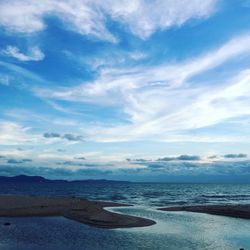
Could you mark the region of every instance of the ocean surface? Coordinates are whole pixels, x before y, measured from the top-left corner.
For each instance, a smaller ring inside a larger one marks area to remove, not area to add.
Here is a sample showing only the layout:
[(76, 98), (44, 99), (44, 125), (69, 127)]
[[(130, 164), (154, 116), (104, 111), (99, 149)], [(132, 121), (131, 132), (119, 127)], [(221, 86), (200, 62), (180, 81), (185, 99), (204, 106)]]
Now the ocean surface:
[(121, 183), (99, 184), (68, 183), (47, 184), (43, 183), (39, 184), (10, 184), (0, 183), (0, 194), (12, 194), (35, 195), (64, 196), (75, 196), (95, 200), (101, 200), (118, 202), (135, 205), (155, 207), (194, 204), (225, 204), (250, 203), (250, 184), (178, 184), (156, 183)]
[[(115, 201), (135, 205), (131, 207), (107, 208), (116, 212), (139, 216), (155, 220), (157, 224), (149, 227), (124, 229), (99, 229), (60, 217), (32, 218), (0, 218), (0, 250), (50, 250), (55, 249), (66, 250), (95, 249), (100, 250), (127, 249), (131, 250), (136, 249), (161, 250), (165, 249), (174, 250), (180, 249), (235, 250), (242, 248), (246, 250), (250, 249), (250, 220), (204, 214), (185, 212), (167, 212), (155, 210), (159, 207), (192, 204), (225, 204), (250, 203), (250, 185), (242, 185), (228, 184), (224, 185), (208, 184), (174, 184), (152, 183), (121, 183), (88, 185), (75, 183), (71, 184), (0, 184), (0, 194), (44, 195), (57, 196), (77, 196), (90, 199)], [(10, 222), (11, 226), (4, 226), (4, 222)]]

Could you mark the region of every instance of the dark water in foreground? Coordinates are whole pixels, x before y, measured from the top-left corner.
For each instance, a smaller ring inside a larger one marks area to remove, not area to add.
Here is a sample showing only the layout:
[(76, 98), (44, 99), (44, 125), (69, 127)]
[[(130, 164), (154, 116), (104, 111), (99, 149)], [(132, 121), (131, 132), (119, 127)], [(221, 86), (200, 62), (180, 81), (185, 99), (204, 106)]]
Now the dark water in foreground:
[[(156, 211), (156, 207), (181, 204), (230, 203), (250, 203), (250, 185), (179, 184), (126, 184), (98, 185), (93, 186), (85, 185), (50, 185), (46, 184), (32, 185), (14, 185), (0, 184), (0, 194), (15, 194), (60, 195), (64, 196), (73, 195), (91, 199), (106, 200), (135, 204), (135, 207), (112, 208), (114, 211), (154, 219), (158, 224), (149, 227), (126, 229), (114, 229), (110, 230), (91, 227), (61, 217), (45, 218), (0, 218), (0, 250), (60, 250), (77, 250), (84, 249), (111, 250), (116, 249), (132, 250), (136, 249), (157, 250), (203, 249), (212, 250), (237, 250), (241, 248), (250, 249), (250, 220), (203, 214), (183, 212), (170, 212)], [(3, 222), (11, 222), (11, 226), (3, 226)]]
[[(189, 250), (203, 249), (212, 250), (216, 249), (221, 250), (237, 250), (241, 248), (250, 249), (250, 222), (247, 220), (200, 214), (179, 212), (175, 213), (166, 213), (154, 210), (150, 210), (142, 208), (122, 208), (114, 210), (122, 212), (147, 217), (155, 220), (157, 224), (152, 226), (143, 228), (121, 229), (99, 229), (91, 227), (59, 217), (51, 218), (0, 218), (0, 249), (5, 250), (52, 250), (56, 249), (65, 250), (78, 250), (82, 249), (90, 250), (94, 249), (103, 250), (123, 249), (130, 250), (143, 249), (150, 250), (178, 250), (182, 249)], [(1, 225), (6, 220), (14, 224), (8, 227)]]

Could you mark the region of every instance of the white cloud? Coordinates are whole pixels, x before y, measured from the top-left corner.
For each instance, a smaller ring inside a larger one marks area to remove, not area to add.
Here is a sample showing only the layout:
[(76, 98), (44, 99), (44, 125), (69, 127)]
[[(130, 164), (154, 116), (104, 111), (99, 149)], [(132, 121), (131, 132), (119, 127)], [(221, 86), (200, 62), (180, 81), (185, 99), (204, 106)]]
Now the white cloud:
[(30, 33), (40, 31), (46, 28), (46, 24), (44, 20), (45, 16), (55, 16), (61, 20), (65, 25), (76, 32), (85, 35), (91, 35), (103, 40), (114, 42), (118, 40), (106, 29), (106, 17), (108, 16), (128, 27), (130, 31), (141, 38), (145, 39), (159, 29), (165, 29), (174, 25), (180, 26), (192, 18), (208, 18), (215, 10), (215, 6), (218, 0), (156, 0), (152, 1), (142, 0), (127, 1), (123, 0), (95, 0), (91, 1), (87, 0), (45, 0), (41, 1), (31, 0), (14, 0), (12, 1), (2, 0), (0, 4), (0, 25), (12, 32)]
[[(186, 86), (185, 93), (186, 96), (197, 94), (197, 90), (187, 88), (187, 80), (201, 73), (217, 67), (228, 61), (245, 54), (250, 53), (250, 49), (249, 45), (250, 41), (250, 35), (246, 35), (232, 40), (215, 50), (200, 56), (178, 64), (153, 66), (148, 67), (144, 66), (129, 68), (103, 68), (100, 73), (99, 77), (96, 81), (81, 85), (74, 88), (65, 89), (61, 91), (37, 90), (39, 95), (57, 99), (85, 102), (95, 102), (105, 104), (110, 104), (114, 103), (121, 98), (112, 94), (117, 92), (122, 96), (124, 93), (124, 98), (128, 98), (128, 101), (136, 106), (136, 102), (134, 99), (134, 94), (138, 92), (139, 98), (149, 98), (148, 94), (151, 94), (160, 92), (164, 93), (164, 99), (166, 93), (173, 95), (170, 90), (175, 91), (184, 86)], [(95, 97), (99, 97), (98, 101)], [(159, 103), (159, 99), (155, 101)], [(136, 97), (137, 102), (139, 101)]]
[(7, 121), (0, 121), (0, 145), (17, 145), (28, 144), (32, 144), (39, 141), (39, 138), (35, 135), (30, 134), (29, 132), (30, 128), (28, 127), (23, 126), (13, 122)]
[(60, 1), (52, 0), (45, 0), (41, 1), (31, 0), (16, 0), (12, 1), (1, 1), (0, 8), (0, 25), (12, 32), (31, 33), (40, 31), (46, 28), (46, 25), (44, 19), (47, 16), (56, 16), (69, 28), (83, 35), (92, 35), (104, 40), (115, 41), (114, 36), (109, 33), (105, 26), (105, 19), (99, 10), (95, 9), (90, 1), (64, 0)]
[[(163, 65), (151, 67), (142, 66), (135, 68), (105, 68), (101, 70), (99, 78), (93, 82), (62, 90), (35, 89), (35, 93), (46, 98), (59, 99), (73, 101), (94, 103), (102, 105), (114, 105), (121, 108), (126, 115), (131, 124), (117, 126), (109, 128), (102, 126), (83, 127), (82, 131), (91, 138), (102, 141), (112, 141), (142, 139), (146, 138), (163, 140), (178, 141), (184, 138), (188, 140), (192, 140), (191, 136), (185, 135), (185, 130), (201, 128), (217, 124), (226, 120), (244, 115), (250, 115), (249, 107), (250, 101), (250, 70), (240, 70), (236, 77), (225, 78), (222, 82), (218, 82), (216, 78), (212, 78), (210, 83), (195, 82), (191, 82), (191, 78), (207, 71), (215, 68), (234, 59), (250, 54), (250, 35), (245, 35), (232, 40), (215, 50), (208, 53), (184, 62), (173, 65)], [(201, 137), (192, 136), (198, 140), (203, 140), (208, 141), (212, 139), (205, 136)], [(223, 139), (223, 136), (217, 137), (224, 141), (228, 141), (228, 137)], [(243, 138), (236, 136), (238, 140)]]
[(18, 48), (14, 46), (9, 46), (11, 45), (7, 46), (5, 50), (2, 50), (2, 54), (9, 56), (21, 61), (39, 61), (43, 60), (45, 56), (42, 51), (38, 48), (36, 47), (32, 47), (28, 50), (27, 54), (22, 53), (19, 48)]
[(7, 86), (9, 86), (9, 76), (7, 75), (0, 75), (0, 84)]
[(144, 39), (147, 38), (157, 30), (160, 29), (162, 30), (172, 26), (180, 26), (190, 19), (195, 18), (205, 18), (211, 15), (215, 10), (216, 0), (204, 0), (206, 1), (196, 0), (191, 1), (189, 0), (156, 0), (152, 1), (142, 0), (131, 1), (129, 2), (125, 0), (115, 1), (109, 0), (111, 1), (102, 1), (102, 4), (109, 14), (116, 20), (127, 25), (132, 32), (136, 35)]
[(129, 53), (129, 57), (133, 60), (137, 61), (140, 60), (144, 59), (148, 56), (146, 54), (139, 51), (136, 51)]
[(107, 50), (103, 50), (101, 54), (95, 55), (97, 56), (93, 55), (92, 54), (88, 56), (83, 54), (74, 54), (70, 51), (64, 50), (63, 53), (69, 60), (73, 62), (82, 67), (86, 67), (86, 66), (92, 70), (93, 71), (97, 71), (101, 69), (102, 68), (113, 67), (125, 65), (133, 63), (138, 62), (147, 58), (149, 58), (149, 54), (148, 54), (144, 52), (144, 53), (138, 50), (131, 51), (117, 50), (113, 51)]
[[(32, 82), (40, 83), (45, 85), (47, 83), (48, 85), (48, 81), (45, 80), (36, 74), (32, 72), (14, 64), (1, 61), (0, 62), (0, 67), (10, 72), (9, 75), (11, 75), (11, 82), (17, 82), (23, 86), (28, 86), (19, 80), (21, 79), (19, 78), (32, 80)], [(14, 80), (16, 81), (13, 81)]]

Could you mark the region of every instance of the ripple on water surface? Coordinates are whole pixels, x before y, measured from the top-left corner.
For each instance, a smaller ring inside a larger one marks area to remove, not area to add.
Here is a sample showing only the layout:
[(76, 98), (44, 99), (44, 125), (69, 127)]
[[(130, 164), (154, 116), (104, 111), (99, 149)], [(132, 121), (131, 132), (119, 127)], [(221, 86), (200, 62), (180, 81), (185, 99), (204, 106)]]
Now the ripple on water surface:
[[(108, 230), (91, 227), (60, 217), (48, 218), (0, 218), (0, 250), (29, 250), (34, 249), (39, 250), (44, 249), (49, 250), (56, 249), (67, 250), (72, 249), (76, 250), (81, 249), (105, 249), (148, 249), (152, 250), (157, 249), (169, 249), (173, 250), (188, 249), (208, 249), (233, 250), (242, 248), (246, 249), (250, 249), (250, 239), (249, 235), (250, 229), (250, 224), (249, 220), (231, 218), (202, 214), (182, 212), (168, 212), (158, 211), (142, 207), (129, 207), (125, 208), (113, 208), (114, 211), (145, 217), (155, 220), (157, 224), (150, 227), (125, 229), (120, 229)], [(7, 227), (2, 224), (9, 221), (11, 225)]]

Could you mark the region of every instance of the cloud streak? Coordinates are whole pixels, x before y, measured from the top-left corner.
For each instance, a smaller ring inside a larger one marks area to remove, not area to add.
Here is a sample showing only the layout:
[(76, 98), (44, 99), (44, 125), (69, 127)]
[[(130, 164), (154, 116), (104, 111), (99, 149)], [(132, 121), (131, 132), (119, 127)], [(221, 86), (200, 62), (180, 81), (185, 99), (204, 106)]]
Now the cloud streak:
[(30, 127), (20, 125), (20, 124), (14, 122), (8, 121), (1, 121), (0, 119), (0, 145), (13, 145), (32, 144), (38, 142), (39, 138), (38, 136), (31, 133), (29, 133)]
[(0, 75), (0, 84), (5, 86), (9, 86), (10, 82), (10, 79), (8, 75)]
[[(101, 126), (89, 129), (84, 127), (86, 135), (96, 140), (105, 141), (140, 139), (144, 139), (157, 138), (167, 140), (190, 140), (186, 131), (215, 125), (232, 118), (250, 114), (249, 109), (245, 108), (249, 105), (250, 88), (249, 90), (250, 73), (249, 69), (240, 70), (233, 78), (230, 74), (221, 82), (217, 84), (216, 77), (213, 75), (209, 78), (210, 84), (199, 82), (193, 80), (201, 74), (215, 69), (227, 63), (233, 62), (237, 58), (250, 54), (250, 35), (246, 34), (235, 38), (227, 42), (218, 48), (192, 59), (176, 64), (164, 64), (152, 67), (144, 66), (140, 66), (132, 68), (103, 68), (100, 72), (99, 77), (94, 81), (71, 88), (59, 89), (47, 89), (35, 88), (34, 93), (42, 98), (88, 103), (105, 106), (115, 106), (120, 108), (130, 123), (110, 128)], [(203, 140), (210, 140), (205, 136)], [(230, 112), (227, 111), (230, 106)]]
[(30, 61), (39, 61), (43, 60), (45, 56), (41, 50), (37, 47), (33, 47), (29, 48), (27, 54), (22, 53), (19, 48), (10, 45), (5, 48), (7, 49), (2, 50), (2, 54), (7, 56), (12, 57), (20, 61), (25, 61), (23, 62)]
[[(204, 0), (201, 5), (199, 0), (195, 0), (191, 2), (187, 0), (178, 0), (174, 1), (168, 0), (163, 1), (159, 0), (150, 1), (140, 0), (136, 0), (129, 3), (123, 0), (115, 1), (106, 0), (104, 1), (95, 0), (91, 1), (77, 0), (71, 0), (55, 1), (45, 0), (38, 3), (34, 0), (15, 0), (10, 2), (5, 0), (0, 3), (0, 25), (9, 31), (13, 32), (30, 33), (37, 32), (46, 29), (46, 24), (45, 17), (50, 16), (57, 17), (65, 27), (83, 35), (90, 35), (102, 40), (106, 40), (112, 42), (116, 42), (117, 38), (110, 32), (106, 26), (107, 19), (108, 17), (117, 22), (121, 23), (137, 36), (143, 39), (147, 38), (157, 30), (163, 30), (172, 26), (180, 26), (189, 20), (194, 18), (201, 19), (207, 18), (215, 12), (217, 0)], [(188, 4), (189, 8), (186, 7)]]

